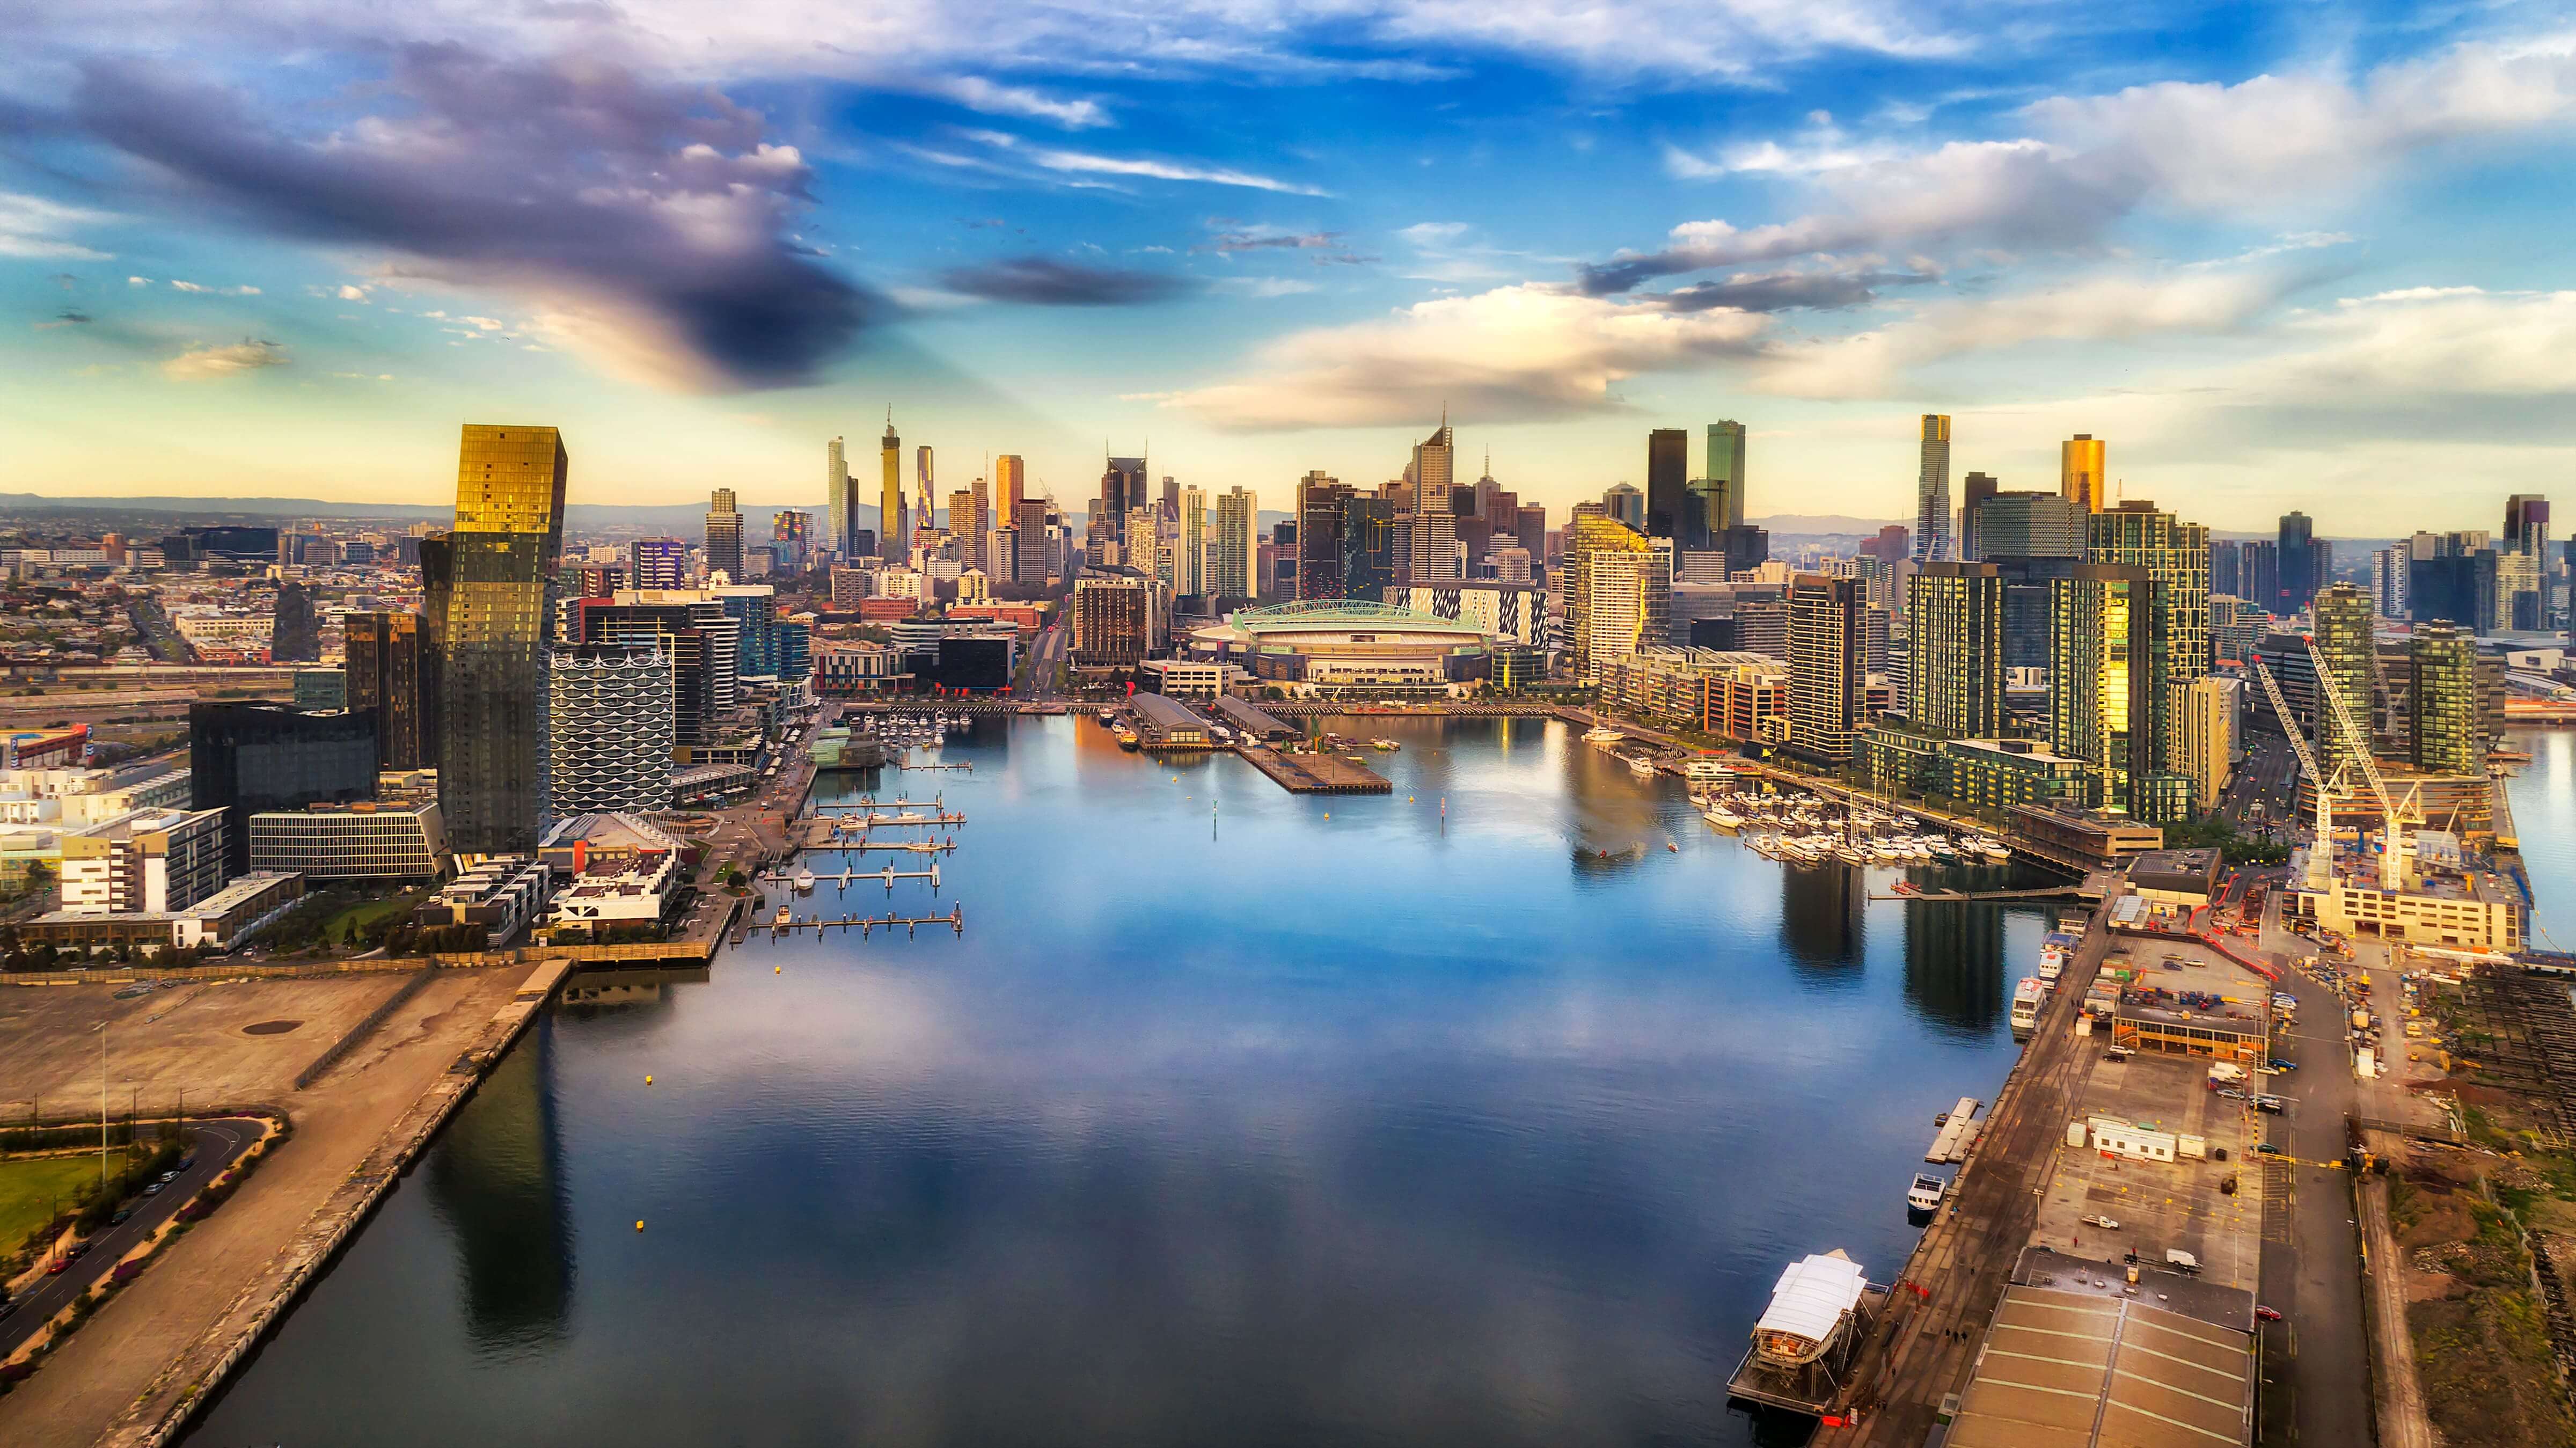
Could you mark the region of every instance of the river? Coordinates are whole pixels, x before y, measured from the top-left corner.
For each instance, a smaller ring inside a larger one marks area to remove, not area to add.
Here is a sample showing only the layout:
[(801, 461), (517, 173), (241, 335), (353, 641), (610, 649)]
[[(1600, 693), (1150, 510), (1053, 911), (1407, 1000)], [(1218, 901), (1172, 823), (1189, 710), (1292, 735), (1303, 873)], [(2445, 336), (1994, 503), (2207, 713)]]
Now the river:
[(1913, 1244), (1901, 1197), (1942, 1112), (1960, 1096), (1991, 1097), (2013, 1060), (2007, 1001), (2048, 926), (2040, 908), (1870, 901), (1894, 875), (1773, 865), (1702, 823), (1676, 780), (1641, 781), (1552, 721), (1383, 720), (1391, 797), (1291, 797), (1232, 757), (1175, 765), (1125, 753), (1087, 719), (991, 721), (945, 751), (974, 772), (887, 774), (881, 792), (938, 792), (968, 816), (942, 882), (851, 886), (849, 908), (926, 915), (963, 902), (966, 931), (750, 942), (695, 980), (615, 976), (599, 1001), (561, 1005), (516, 1049), (190, 1437), (193, 1445), (717, 1444), (1614, 1444), (1751, 1442), (1723, 1389), (1782, 1265), (1839, 1246), (1887, 1281)]

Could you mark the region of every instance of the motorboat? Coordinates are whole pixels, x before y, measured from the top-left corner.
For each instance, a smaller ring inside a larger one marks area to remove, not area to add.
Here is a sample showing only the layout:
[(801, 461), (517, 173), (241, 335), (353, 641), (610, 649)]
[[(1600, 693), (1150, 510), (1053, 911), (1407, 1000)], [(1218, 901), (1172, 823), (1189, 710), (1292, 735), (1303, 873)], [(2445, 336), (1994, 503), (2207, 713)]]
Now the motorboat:
[(1653, 760), (1643, 757), (1628, 757), (1625, 762), (1631, 773), (1640, 777), (1652, 777), (1657, 771), (1657, 766)]
[(1371, 747), (1381, 752), (1397, 752), (1400, 748), (1400, 744), (1396, 740), (1380, 737), (1371, 739)]
[(1625, 737), (1621, 732), (1597, 725), (1580, 736), (1584, 742), (1602, 746), (1606, 746), (1620, 741)]
[(1838, 1250), (1809, 1256), (1785, 1268), (1753, 1333), (1756, 1357), (1767, 1365), (1796, 1368), (1815, 1362), (1832, 1352), (1858, 1318), (1867, 1283), (1862, 1268)]
[(773, 922), (773, 928), (786, 929), (792, 922), (792, 911), (790, 906), (782, 905), (776, 913)]
[(1743, 818), (1722, 806), (1715, 806), (1704, 811), (1702, 817), (1710, 824), (1725, 833), (1736, 834), (1746, 822)]
[(1906, 1204), (1911, 1212), (1929, 1214), (1936, 1211), (1944, 1198), (1948, 1183), (1941, 1178), (1925, 1173), (1917, 1173), (1906, 1195)]
[(818, 877), (809, 869), (802, 869), (793, 878), (794, 889), (799, 893), (810, 893), (815, 887)]

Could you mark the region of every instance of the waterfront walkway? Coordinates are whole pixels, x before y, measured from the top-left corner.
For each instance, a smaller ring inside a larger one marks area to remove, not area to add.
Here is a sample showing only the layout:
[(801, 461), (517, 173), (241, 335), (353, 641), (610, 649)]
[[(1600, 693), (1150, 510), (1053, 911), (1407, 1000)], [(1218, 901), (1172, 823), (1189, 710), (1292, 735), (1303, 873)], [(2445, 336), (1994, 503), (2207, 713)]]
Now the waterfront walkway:
[(2109, 935), (2097, 922), (2063, 974), (2032, 1039), (1999, 1095), (1939, 1219), (1927, 1230), (1896, 1285), (1893, 1304), (1863, 1348), (1853, 1377), (1862, 1387), (1857, 1424), (1820, 1429), (1810, 1448), (1919, 1448), (1931, 1432), (1943, 1397), (1962, 1388), (2013, 1269), (2036, 1229), (2040, 1199), (2085, 1077), (2083, 1053), (2103, 1040), (2074, 1034), (2075, 1015), (2109, 945)]

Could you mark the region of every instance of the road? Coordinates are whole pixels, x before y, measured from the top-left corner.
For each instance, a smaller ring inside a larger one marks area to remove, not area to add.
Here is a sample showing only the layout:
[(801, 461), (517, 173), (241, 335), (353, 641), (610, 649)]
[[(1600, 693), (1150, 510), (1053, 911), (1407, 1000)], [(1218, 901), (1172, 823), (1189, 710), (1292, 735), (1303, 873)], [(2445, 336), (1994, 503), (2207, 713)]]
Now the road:
[(1056, 688), (1057, 671), (1070, 655), (1070, 630), (1060, 623), (1051, 623), (1041, 631), (1032, 645), (1024, 686), (1017, 696), (1031, 702), (1051, 702), (1070, 697)]
[(2220, 800), (2220, 812), (2246, 834), (2260, 834), (2269, 826), (2285, 826), (2295, 812), (2298, 766), (2294, 750), (2284, 736), (2249, 729), (2246, 735), (2248, 754)]
[[(2372, 1442), (2371, 1384), (2363, 1315), (2359, 1239), (2347, 1173), (2328, 1165), (2344, 1158), (2347, 1117), (2358, 1112), (2357, 1087), (2346, 1043), (2347, 1010), (2334, 992), (2284, 965), (2280, 986), (2299, 1001), (2296, 1022), (2276, 1037), (2283, 1055), (2299, 1067), (2285, 1075), (2255, 1078), (2291, 1104), (2285, 1114), (2269, 1117), (2267, 1139), (2299, 1163), (2267, 1162), (2261, 1301), (2283, 1313), (2283, 1322), (2262, 1324), (2265, 1442), (2344, 1446)], [(2280, 924), (2283, 870), (2245, 871), (2268, 886), (2261, 944), (2277, 963), (2314, 949)]]
[(90, 1249), (60, 1275), (39, 1277), (37, 1286), (11, 1301), (10, 1315), (0, 1319), (0, 1360), (5, 1360), (39, 1328), (107, 1274), (124, 1255), (168, 1219), (259, 1139), (262, 1124), (250, 1118), (220, 1118), (191, 1124), (195, 1163), (169, 1186), (154, 1196), (137, 1198), (141, 1204), (127, 1221), (89, 1237)]

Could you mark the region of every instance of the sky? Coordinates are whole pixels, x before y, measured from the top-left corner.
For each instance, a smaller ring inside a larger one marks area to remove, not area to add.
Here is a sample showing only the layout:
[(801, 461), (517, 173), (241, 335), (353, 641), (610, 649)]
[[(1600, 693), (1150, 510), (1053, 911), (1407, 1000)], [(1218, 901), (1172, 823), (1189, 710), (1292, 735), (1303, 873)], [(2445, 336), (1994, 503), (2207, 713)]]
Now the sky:
[(254, 7), (96, 0), (10, 7), (0, 101), (0, 490), (64, 495), (189, 494), (438, 503), (452, 497), (457, 425), (471, 420), (560, 426), (580, 502), (677, 503), (731, 486), (751, 505), (820, 502), (825, 441), (840, 434), (865, 474), (890, 411), (906, 450), (931, 443), (943, 492), (1010, 452), (1068, 506), (1094, 495), (1104, 452), (1149, 455), (1152, 473), (1285, 506), (1303, 472), (1383, 482), (1447, 411), (1463, 460), (1556, 511), (1642, 474), (1649, 428), (1688, 428), (1696, 476), (1708, 421), (1749, 427), (1748, 513), (1911, 517), (1920, 413), (1954, 416), (1953, 470), (2053, 490), (2060, 438), (2104, 436), (2114, 486), (2223, 529), (2263, 529), (2294, 507), (2337, 536), (2499, 525), (2507, 492), (2546, 492), (2570, 470), (2576, 286), (2566, 243), (2576, 182), (2576, 23), (2553, 5), (1884, 4), (1871, 0), (1237, 0), (817, 6), (797, 0), (266, 0)]

